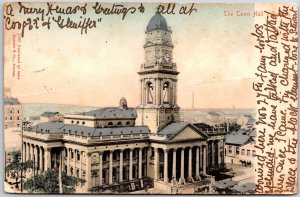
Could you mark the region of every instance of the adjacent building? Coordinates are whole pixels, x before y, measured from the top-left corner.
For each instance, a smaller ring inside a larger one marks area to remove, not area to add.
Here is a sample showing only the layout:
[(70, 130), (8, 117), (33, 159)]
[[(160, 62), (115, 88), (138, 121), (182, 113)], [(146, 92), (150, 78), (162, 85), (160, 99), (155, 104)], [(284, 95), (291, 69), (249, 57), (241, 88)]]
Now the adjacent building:
[(41, 123), (42, 122), (62, 122), (63, 120), (63, 115), (58, 112), (45, 112), (41, 114), (39, 119)]
[(128, 108), (126, 98), (121, 99), (118, 107), (102, 108), (88, 112), (64, 115), (63, 122), (43, 122), (28, 128), (24, 131), (23, 160), (36, 160), (37, 170), (41, 173), (50, 168), (58, 169), (67, 172), (67, 174), (82, 178), (87, 180), (82, 189), (85, 192), (103, 192), (107, 190), (118, 192), (128, 192), (153, 187), (160, 189), (164, 193), (178, 193), (177, 187), (183, 188), (188, 185), (195, 184), (199, 189), (208, 190), (215, 179), (209, 173), (224, 166), (224, 142), (225, 128), (220, 128), (209, 130), (203, 130), (188, 122), (181, 122), (179, 115), (180, 109), (177, 103), (177, 92), (178, 72), (172, 56), (173, 47), (171, 36), (172, 32), (165, 19), (161, 14), (156, 13), (149, 22), (146, 31), (146, 42), (144, 46), (145, 54), (145, 62), (138, 73), (140, 77), (140, 105), (136, 108)]
[(250, 128), (248, 129), (242, 129), (238, 131), (234, 131), (230, 133), (225, 136), (225, 163), (229, 163), (241, 165), (249, 165), (251, 166), (254, 162), (256, 152), (255, 151), (255, 145), (256, 129), (254, 128)]
[(18, 99), (13, 97), (5, 96), (4, 99), (4, 128), (19, 127), (21, 127), (22, 119), (22, 108), (20, 103)]

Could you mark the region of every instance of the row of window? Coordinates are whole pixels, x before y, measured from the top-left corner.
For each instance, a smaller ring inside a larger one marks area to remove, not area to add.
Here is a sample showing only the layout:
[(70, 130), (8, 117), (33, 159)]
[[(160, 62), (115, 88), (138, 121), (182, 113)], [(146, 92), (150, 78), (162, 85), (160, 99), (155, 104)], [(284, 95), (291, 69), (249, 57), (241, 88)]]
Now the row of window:
[[(10, 116), (9, 120), (13, 120), (13, 118), (14, 117)], [(20, 120), (19, 116), (17, 116), (16, 120)], [(9, 117), (5, 116), (5, 120), (8, 120), (8, 118)]]
[[(85, 125), (85, 121), (82, 121), (81, 125), (82, 124), (83, 125)], [(77, 124), (80, 124), (80, 123), (80, 121), (76, 121), (76, 125)], [(73, 125), (75, 122), (73, 119), (71, 122)]]
[[(109, 126), (113, 126), (114, 125), (113, 122), (108, 122), (107, 126), (108, 125)], [(117, 122), (116, 126), (117, 125), (118, 126), (122, 126), (122, 122)], [(127, 120), (126, 125), (130, 125), (130, 121), (128, 121)], [(79, 126), (80, 122), (81, 121), (76, 121), (76, 125), (77, 123)], [(75, 124), (75, 121), (73, 120), (70, 122), (73, 124)], [(82, 121), (81, 124), (84, 125), (85, 125), (85, 121)]]
[[(245, 155), (250, 156), (251, 154), (251, 150), (247, 149), (241, 149), (241, 155)], [(236, 155), (240, 155), (240, 147), (235, 147), (235, 149)], [(233, 146), (229, 146), (229, 154), (232, 154), (233, 152)], [(256, 151), (254, 150), (252, 150), (252, 156), (254, 157), (256, 153)]]
[[(13, 113), (14, 111), (15, 110), (10, 110), (11, 111), (8, 113)], [(18, 111), (17, 109), (17, 113), (20, 113), (19, 109)]]

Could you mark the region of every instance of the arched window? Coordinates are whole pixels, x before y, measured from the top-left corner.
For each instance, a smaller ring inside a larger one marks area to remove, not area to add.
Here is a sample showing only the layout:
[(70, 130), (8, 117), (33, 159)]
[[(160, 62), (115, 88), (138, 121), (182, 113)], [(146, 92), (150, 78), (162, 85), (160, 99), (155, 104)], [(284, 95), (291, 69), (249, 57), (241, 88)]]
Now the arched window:
[(85, 121), (84, 122), (83, 120), (82, 125), (85, 125)]
[(146, 86), (147, 90), (147, 102), (148, 104), (152, 104), (153, 102), (153, 84), (150, 82), (149, 81), (146, 85), (148, 86)]
[(123, 124), (120, 122), (118, 122), (117, 125), (119, 125), (119, 126)]
[(128, 121), (127, 120), (126, 125), (130, 125), (130, 121)]
[(114, 124), (112, 122), (108, 122), (108, 126), (112, 126)]
[(170, 102), (170, 84), (169, 82), (165, 82), (163, 85), (163, 103), (165, 104), (169, 104)]

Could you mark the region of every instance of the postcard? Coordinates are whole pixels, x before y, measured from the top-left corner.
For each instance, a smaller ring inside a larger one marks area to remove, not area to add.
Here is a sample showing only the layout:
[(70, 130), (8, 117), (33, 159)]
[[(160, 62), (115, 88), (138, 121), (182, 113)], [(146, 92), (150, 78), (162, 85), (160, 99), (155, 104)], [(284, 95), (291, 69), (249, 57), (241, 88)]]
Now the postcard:
[(215, 194), (294, 194), (298, 192), (298, 11), (297, 4), (253, 3), (244, 4), (198, 3), (161, 3), (46, 2), (6, 2), (3, 7), (4, 51), (4, 161), (4, 188), (6, 193), (40, 194), (194, 194), (198, 195)]

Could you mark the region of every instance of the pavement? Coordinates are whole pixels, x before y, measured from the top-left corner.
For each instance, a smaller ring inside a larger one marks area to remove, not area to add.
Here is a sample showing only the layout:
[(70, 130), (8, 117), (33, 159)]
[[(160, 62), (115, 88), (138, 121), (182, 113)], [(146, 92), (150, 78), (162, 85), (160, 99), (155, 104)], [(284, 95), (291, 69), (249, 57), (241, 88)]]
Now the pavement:
[(240, 165), (232, 164), (228, 163), (226, 165), (228, 169), (232, 168), (234, 173), (235, 173), (234, 177), (232, 179), (239, 182), (239, 184), (241, 184), (249, 182), (254, 183), (255, 181), (255, 170), (253, 166), (251, 167), (247, 167)]

